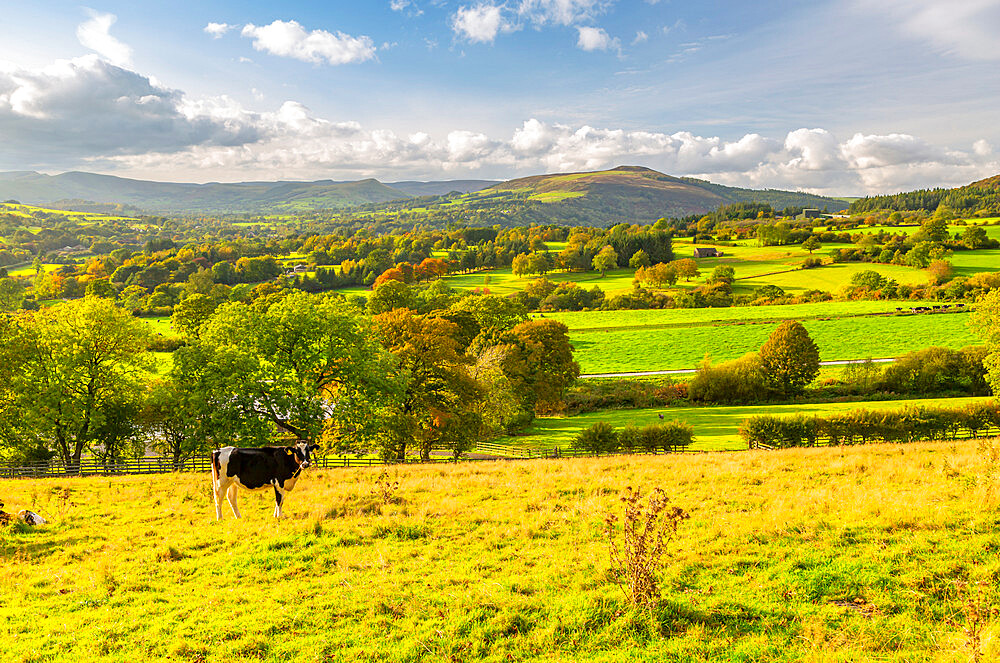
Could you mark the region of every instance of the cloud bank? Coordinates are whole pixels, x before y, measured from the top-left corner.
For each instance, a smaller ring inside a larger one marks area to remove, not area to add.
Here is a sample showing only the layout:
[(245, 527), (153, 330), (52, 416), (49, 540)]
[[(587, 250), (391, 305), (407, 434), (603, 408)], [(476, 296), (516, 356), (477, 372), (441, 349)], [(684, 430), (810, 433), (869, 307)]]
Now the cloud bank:
[[(685, 131), (661, 132), (547, 122), (530, 117), (504, 135), (490, 135), (465, 126), (433, 135), (427, 132), (400, 133), (388, 128), (366, 127), (352, 118), (334, 119), (319, 117), (299, 102), (286, 101), (271, 111), (255, 112), (226, 97), (196, 99), (93, 54), (70, 60), (60, 60), (42, 69), (0, 67), (0, 135), (6, 136), (0, 169), (93, 170), (175, 181), (351, 178), (426, 179), (473, 177), (504, 178), (529, 174), (600, 169), (625, 164), (644, 165), (673, 175), (691, 175), (726, 184), (764, 188), (784, 188), (843, 194), (886, 192), (929, 186), (959, 185), (1000, 172), (1000, 155), (985, 138), (961, 149), (942, 147), (905, 133), (836, 135), (822, 128), (799, 128), (774, 137), (753, 133), (727, 139)], [(316, 58), (344, 58), (330, 51), (316, 52)]]

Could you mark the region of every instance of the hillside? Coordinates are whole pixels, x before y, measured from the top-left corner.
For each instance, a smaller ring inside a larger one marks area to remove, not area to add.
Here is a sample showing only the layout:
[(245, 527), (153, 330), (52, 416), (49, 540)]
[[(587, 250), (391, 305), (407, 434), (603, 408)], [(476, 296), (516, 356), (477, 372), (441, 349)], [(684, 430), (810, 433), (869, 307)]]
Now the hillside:
[(551, 205), (549, 211), (553, 218), (584, 220), (600, 215), (607, 219), (654, 220), (663, 217), (681, 217), (693, 214), (704, 214), (726, 204), (737, 202), (766, 202), (777, 208), (796, 206), (825, 208), (831, 211), (842, 209), (843, 203), (834, 199), (810, 194), (773, 190), (762, 191), (724, 186), (693, 178), (678, 178), (643, 167), (621, 166), (612, 170), (582, 173), (569, 173), (533, 176), (504, 182), (482, 192), (508, 192), (529, 201)]
[[(145, 181), (83, 172), (70, 172), (52, 176), (32, 172), (0, 173), (0, 199), (14, 199), (27, 204), (45, 205), (57, 201), (81, 200), (90, 209), (95, 204), (116, 204), (158, 213), (185, 213), (270, 212), (274, 213), (303, 212), (318, 209), (343, 208), (366, 203), (376, 203), (405, 198), (409, 195), (372, 179), (349, 182), (326, 180), (311, 182), (256, 182), (195, 184)], [(69, 210), (77, 207), (63, 204)]]
[(959, 216), (991, 216), (1000, 215), (1000, 174), (962, 186), (950, 189), (939, 188), (918, 190), (889, 195), (871, 196), (859, 199), (851, 203), (849, 210), (853, 215), (883, 210), (904, 211), (914, 211), (919, 210), (934, 211), (941, 206), (947, 207)]

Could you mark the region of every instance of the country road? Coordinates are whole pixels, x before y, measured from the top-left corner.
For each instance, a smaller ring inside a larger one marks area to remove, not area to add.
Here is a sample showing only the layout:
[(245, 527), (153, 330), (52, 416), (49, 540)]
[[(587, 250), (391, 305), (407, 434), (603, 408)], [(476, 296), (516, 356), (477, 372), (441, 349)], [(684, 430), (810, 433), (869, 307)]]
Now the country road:
[[(638, 377), (662, 375), (687, 374), (695, 373), (697, 369), (673, 369), (667, 370), (615, 373), (582, 374), (578, 377), (585, 378), (617, 378)], [(851, 360), (838, 360), (824, 361), (820, 362), (820, 366), (836, 366), (869, 361), (868, 359), (855, 359)], [(895, 358), (879, 358), (869, 360), (874, 363), (889, 363), (895, 361)]]

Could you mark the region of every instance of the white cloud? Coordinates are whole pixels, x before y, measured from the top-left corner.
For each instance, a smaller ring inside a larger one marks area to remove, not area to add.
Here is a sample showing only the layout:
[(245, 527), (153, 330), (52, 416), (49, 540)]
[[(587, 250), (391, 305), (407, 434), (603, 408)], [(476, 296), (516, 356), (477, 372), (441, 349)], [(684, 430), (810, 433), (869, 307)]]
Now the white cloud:
[(620, 43), (618, 39), (611, 38), (606, 31), (600, 28), (585, 26), (578, 26), (578, 39), (577, 46), (585, 51), (594, 51), (601, 50), (616, 49), (620, 47)]
[(648, 34), (644, 31), (636, 31), (636, 34), (632, 42), (633, 45), (645, 42), (648, 40)]
[(209, 22), (202, 30), (216, 39), (220, 38), (225, 34), (236, 27), (236, 26), (225, 23)]
[(997, 47), (996, 36), (1000, 31), (1000, 0), (951, 0), (944, 2), (937, 0), (883, 0), (874, 3), (855, 0), (855, 4), (863, 11), (877, 12), (886, 16), (891, 24), (913, 37), (927, 41), (941, 53), (971, 60), (1000, 60), (1000, 51)]
[(361, 62), (374, 58), (376, 50), (373, 40), (366, 36), (354, 37), (341, 32), (334, 34), (321, 29), (308, 32), (296, 21), (276, 20), (266, 26), (256, 26), (248, 23), (241, 31), (241, 36), (254, 39), (253, 46), (256, 50), (318, 64), (323, 63), (334, 65)]
[[(520, 0), (515, 5), (512, 1), (498, 4), (492, 0), (483, 0), (474, 5), (460, 7), (452, 17), (452, 29), (459, 36), (471, 42), (492, 43), (500, 32), (511, 32), (521, 29), (527, 24), (539, 28), (550, 25), (565, 26), (577, 26), (581, 23), (591, 21), (614, 4), (614, 0)], [(602, 47), (586, 48), (584, 50), (603, 50), (618, 46), (618, 40), (610, 40), (605, 33), (608, 44)], [(589, 33), (586, 37), (580, 36), (579, 43), (595, 43), (595, 36)], [(603, 33), (599, 28), (587, 27), (588, 31), (598, 30)]]
[(390, 0), (390, 8), (394, 11), (402, 11), (412, 4), (409, 0)]
[(518, 14), (529, 19), (533, 23), (541, 25), (551, 23), (567, 26), (580, 22), (591, 20), (603, 13), (613, 4), (613, 0), (521, 0), (517, 10)]
[(103, 56), (107, 61), (119, 66), (126, 66), (131, 64), (132, 48), (110, 35), (110, 29), (117, 19), (116, 15), (90, 11), (91, 18), (78, 26), (76, 32), (77, 38), (82, 45)]
[(474, 43), (491, 43), (502, 29), (508, 30), (512, 27), (503, 18), (501, 6), (483, 3), (470, 7), (461, 6), (452, 18), (452, 28), (455, 33)]
[(254, 116), (222, 100), (193, 103), (179, 91), (166, 88), (139, 74), (116, 66), (96, 55), (89, 55), (71, 60), (59, 60), (42, 69), (0, 68), (0, 135), (4, 135), (3, 167), (40, 167), (79, 164), (80, 159), (94, 156), (177, 151), (196, 145), (245, 145), (261, 137)]

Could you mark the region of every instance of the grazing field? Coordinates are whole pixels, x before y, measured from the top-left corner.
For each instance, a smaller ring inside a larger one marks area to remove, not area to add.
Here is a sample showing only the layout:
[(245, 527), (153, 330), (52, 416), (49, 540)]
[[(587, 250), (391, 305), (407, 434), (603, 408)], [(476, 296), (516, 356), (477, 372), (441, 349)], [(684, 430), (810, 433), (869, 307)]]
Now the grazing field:
[(834, 301), (803, 304), (716, 308), (684, 309), (650, 309), (544, 313), (545, 317), (559, 320), (568, 326), (570, 330), (620, 329), (638, 327), (670, 327), (740, 321), (751, 322), (858, 316), (867, 314), (895, 312), (896, 307), (908, 308), (926, 304), (918, 301), (874, 300), (870, 301)]
[(776, 416), (800, 414), (822, 416), (858, 409), (879, 410), (892, 410), (912, 406), (937, 406), (957, 408), (968, 403), (989, 400), (987, 397), (932, 399), (775, 405), (649, 408), (633, 409), (610, 409), (564, 417), (544, 417), (536, 419), (523, 433), (499, 439), (495, 443), (537, 450), (568, 449), (582, 430), (602, 420), (620, 429), (632, 423), (638, 426), (661, 423), (660, 415), (665, 421), (678, 420), (693, 426), (695, 441), (689, 449), (696, 451), (730, 451), (746, 449), (746, 444), (739, 436), (740, 423), (748, 417), (765, 414)]
[[(32, 508), (53, 520), (42, 528), (10, 527), (0, 532), (0, 633), (4, 661), (418, 661), (940, 661), (997, 660), (994, 582), (1000, 571), (996, 475), (971, 442), (694, 455), (678, 455), (401, 467), (388, 473), (400, 485), (388, 501), (372, 493), (378, 470), (309, 471), (286, 502), (284, 521), (272, 520), (270, 496), (242, 494), (243, 520), (215, 522), (207, 475), (173, 475), (1, 482), (2, 497), (10, 509)], [(663, 599), (650, 611), (628, 607), (610, 571), (604, 516), (621, 510), (617, 497), (627, 485), (646, 493), (657, 486), (688, 513), (659, 576)], [(982, 618), (979, 641), (964, 631)]]
[[(596, 325), (586, 330), (570, 331), (570, 337), (574, 350), (583, 374), (695, 368), (707, 353), (717, 362), (736, 358), (759, 348), (778, 324), (774, 319), (743, 323), (738, 321), (713, 324), (631, 326), (601, 329)], [(957, 348), (982, 342), (967, 326), (967, 313), (848, 317), (824, 319), (803, 319), (803, 324), (819, 347), (821, 361), (831, 360), (896, 357), (908, 352), (930, 346)], [(768, 308), (717, 309), (721, 311), (767, 311)]]

